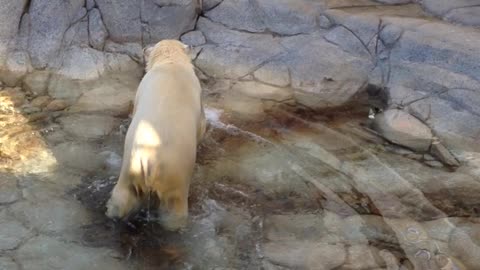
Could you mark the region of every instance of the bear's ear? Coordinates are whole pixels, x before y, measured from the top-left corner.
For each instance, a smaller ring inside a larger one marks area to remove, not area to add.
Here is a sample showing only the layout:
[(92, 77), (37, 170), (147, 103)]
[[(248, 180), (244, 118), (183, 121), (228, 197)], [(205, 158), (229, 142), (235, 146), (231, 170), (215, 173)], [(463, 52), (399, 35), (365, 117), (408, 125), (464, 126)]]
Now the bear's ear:
[(144, 58), (146, 61), (149, 57), (153, 49), (153, 46), (148, 46), (144, 48), (143, 51)]
[(193, 46), (189, 45), (183, 44), (183, 46), (184, 50), (188, 53), (190, 50), (191, 52), (192, 47)]

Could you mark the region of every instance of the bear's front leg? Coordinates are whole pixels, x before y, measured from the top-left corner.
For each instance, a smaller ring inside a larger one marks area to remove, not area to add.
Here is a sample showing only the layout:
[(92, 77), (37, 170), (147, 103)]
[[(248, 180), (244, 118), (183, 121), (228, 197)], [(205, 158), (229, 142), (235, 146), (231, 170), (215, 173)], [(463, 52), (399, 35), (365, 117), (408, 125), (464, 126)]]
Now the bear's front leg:
[(121, 174), (118, 181), (113, 190), (110, 198), (107, 204), (107, 210), (106, 214), (109, 218), (116, 219), (124, 219), (128, 217), (132, 212), (140, 207), (140, 201), (129, 178), (124, 176)]

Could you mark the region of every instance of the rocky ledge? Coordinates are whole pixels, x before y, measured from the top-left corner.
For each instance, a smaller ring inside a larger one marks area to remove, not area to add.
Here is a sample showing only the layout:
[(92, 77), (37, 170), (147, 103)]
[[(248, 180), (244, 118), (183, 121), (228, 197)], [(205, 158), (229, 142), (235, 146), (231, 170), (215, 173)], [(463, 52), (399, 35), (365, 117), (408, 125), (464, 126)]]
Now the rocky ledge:
[[(471, 0), (452, 1), (414, 0), (323, 0), (319, 1), (293, 0), (270, 1), (266, 0), (189, 0), (175, 1), (167, 0), (117, 1), (95, 0), (42, 1), (38, 0), (8, 1), (0, 9), (2, 21), (0, 32), (0, 79), (9, 86), (21, 86), (38, 96), (48, 95), (54, 99), (63, 99), (76, 112), (104, 110), (111, 115), (121, 115), (126, 113), (136, 85), (143, 72), (142, 47), (166, 38), (178, 38), (195, 47), (193, 58), (202, 79), (226, 82), (226, 91), (234, 91), (243, 96), (278, 103), (292, 102), (314, 110), (340, 106), (356, 100), (357, 95), (366, 91), (371, 95), (371, 106), (384, 111), (380, 117), (385, 123), (376, 126), (394, 126), (391, 110), (398, 111), (407, 119), (413, 119), (407, 126), (418, 130), (400, 130), (400, 138), (411, 138), (421, 134), (420, 150), (425, 151), (439, 141), (451, 148), (479, 151), (480, 117), (480, 20), (480, 7)], [(113, 88), (110, 74), (129, 74), (115, 77), (116, 84)], [(398, 137), (390, 138), (386, 136), (391, 142), (402, 144)], [(98, 83), (104, 78), (110, 78), (103, 83)]]

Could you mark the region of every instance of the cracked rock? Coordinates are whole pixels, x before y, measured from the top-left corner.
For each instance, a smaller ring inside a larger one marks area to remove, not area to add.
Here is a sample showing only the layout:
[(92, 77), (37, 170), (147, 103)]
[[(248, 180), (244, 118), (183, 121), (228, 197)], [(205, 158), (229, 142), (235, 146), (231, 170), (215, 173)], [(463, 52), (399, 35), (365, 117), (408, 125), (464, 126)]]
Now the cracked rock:
[(201, 31), (195, 30), (197, 31), (192, 31), (185, 34), (181, 36), (181, 40), (184, 44), (192, 46), (198, 46), (202, 45), (206, 43), (206, 41), (205, 37)]
[(91, 46), (96, 49), (99, 50), (103, 50), (104, 45), (106, 39), (108, 35), (106, 28), (103, 23), (101, 16), (101, 15), (98, 9), (95, 8), (89, 11), (88, 20), (89, 41)]
[(257, 70), (253, 73), (254, 77), (263, 82), (274, 85), (282, 87), (288, 86), (290, 84), (290, 80), (288, 67), (277, 62), (269, 62)]

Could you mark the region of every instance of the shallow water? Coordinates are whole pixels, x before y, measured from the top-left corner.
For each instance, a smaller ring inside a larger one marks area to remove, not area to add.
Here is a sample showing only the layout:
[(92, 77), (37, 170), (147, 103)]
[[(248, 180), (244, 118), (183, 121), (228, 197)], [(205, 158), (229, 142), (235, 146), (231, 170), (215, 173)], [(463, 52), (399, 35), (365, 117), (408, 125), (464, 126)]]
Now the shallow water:
[(14, 104), (5, 105), (0, 120), (3, 131), (0, 138), (2, 176), (0, 190), (0, 243), (0, 270), (3, 263), (27, 269), (128, 269), (452, 269), (477, 269), (480, 265), (480, 196), (480, 153), (457, 153), (464, 163), (456, 172), (434, 163), (429, 155), (418, 154), (386, 142), (369, 129), (368, 108), (361, 106), (315, 112), (286, 105), (271, 107), (260, 115), (230, 110), (217, 94), (207, 97), (206, 115), (209, 121), (207, 136), (199, 147), (197, 166), (190, 193), (190, 218), (188, 228), (179, 233), (167, 232), (150, 219), (149, 210), (145, 209), (127, 223), (110, 221), (105, 216), (105, 203), (118, 175), (127, 118), (109, 136), (95, 140), (81, 140), (63, 130), (56, 113), (34, 118), (15, 110)]

